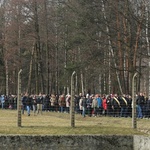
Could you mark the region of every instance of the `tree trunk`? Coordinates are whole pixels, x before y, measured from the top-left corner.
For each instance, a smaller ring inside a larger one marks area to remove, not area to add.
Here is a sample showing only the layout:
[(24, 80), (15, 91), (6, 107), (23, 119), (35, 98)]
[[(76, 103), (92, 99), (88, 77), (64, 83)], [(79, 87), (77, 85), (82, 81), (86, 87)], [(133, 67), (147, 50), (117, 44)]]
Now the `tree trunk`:
[(48, 41), (48, 22), (47, 18), (48, 20), (47, 15), (47, 0), (44, 0), (44, 4), (45, 16), (45, 35), (46, 33), (45, 42), (46, 56), (46, 93), (49, 94), (50, 90), (49, 84), (50, 82), (50, 75), (49, 60), (49, 56)]
[(38, 96), (39, 92), (39, 79), (38, 66), (38, 55), (37, 46), (36, 44), (35, 53), (35, 92)]
[[(34, 0), (34, 11), (35, 27), (36, 43), (36, 54), (35, 52), (36, 56), (36, 71), (35, 69), (36, 73), (35, 72), (36, 78), (35, 76), (36, 80), (36, 94), (37, 94), (42, 91), (43, 93), (44, 84), (43, 86), (44, 82), (42, 72), (42, 61), (41, 56), (42, 58), (41, 53), (41, 48), (40, 48), (41, 46), (40, 41), (39, 26), (38, 12), (37, 7), (37, 2), (38, 1)], [(40, 83), (41, 80), (41, 85)]]
[[(56, 31), (55, 40), (56, 44), (55, 42), (55, 51), (56, 49), (55, 54), (55, 62), (56, 66), (55, 71), (55, 91), (58, 95), (58, 31), (57, 27), (58, 29), (57, 22), (56, 20), (55, 31)], [(57, 17), (57, 16), (56, 15), (56, 17)], [(56, 19), (57, 21), (57, 18)]]
[(148, 74), (149, 74), (148, 77), (149, 81), (148, 79), (148, 92), (147, 96), (150, 100), (150, 42), (148, 34), (149, 32), (149, 11), (148, 13), (149, 8), (148, 10), (149, 6), (147, 4), (145, 8), (146, 14), (146, 42), (147, 44), (146, 48), (147, 46), (148, 60), (148, 71), (149, 69)]
[[(83, 95), (84, 93), (84, 81), (82, 67), (80, 71), (81, 85), (81, 89)], [(81, 63), (82, 63), (81, 60), (81, 51), (80, 47), (78, 47), (79, 61)]]
[(6, 59), (5, 61), (5, 65), (6, 77), (6, 94), (8, 97), (9, 93), (9, 84), (8, 86), (9, 81), (8, 68), (8, 63)]
[(102, 10), (104, 17), (104, 18), (106, 22), (106, 31), (108, 35), (109, 49), (111, 53), (114, 63), (116, 73), (116, 77), (118, 82), (119, 89), (121, 94), (123, 94), (121, 85), (118, 71), (117, 70), (117, 65), (115, 61), (115, 59), (114, 50), (113, 50), (110, 38), (109, 28), (107, 24), (108, 24), (107, 21), (106, 13), (105, 10), (105, 6), (103, 0), (102, 1)]
[(80, 73), (81, 79), (81, 86), (82, 94), (84, 94), (84, 83), (82, 69)]
[(139, 62), (138, 67), (139, 67), (138, 71), (139, 73), (137, 85), (137, 91), (139, 91), (139, 93), (141, 89), (140, 86), (141, 75), (141, 71), (142, 67), (141, 69), (142, 58), (139, 58)]
[[(33, 58), (34, 54), (35, 46), (35, 42), (34, 42), (32, 47), (31, 54), (31, 58), (30, 62), (29, 73), (28, 82), (27, 86), (26, 93), (29, 93), (29, 89), (31, 89), (31, 82), (32, 72), (33, 64), (33, 60), (34, 56)], [(31, 91), (30, 90), (30, 92), (31, 92)]]
[(141, 18), (140, 18), (137, 26), (136, 39), (134, 48), (134, 52), (133, 55), (134, 53), (133, 62), (133, 66), (135, 70), (136, 67), (137, 53), (139, 43), (139, 39), (141, 32), (141, 27), (143, 23), (144, 11), (143, 12), (144, 7), (142, 5), (140, 16), (141, 14)]
[(116, 8), (117, 6), (116, 11), (117, 11), (116, 14), (116, 18), (117, 32), (117, 42), (118, 50), (119, 64), (120, 75), (119, 77), (119, 72), (117, 70), (118, 74), (117, 72), (118, 76), (118, 77), (116, 77), (121, 79), (121, 82), (119, 79), (119, 81), (121, 85), (120, 86), (124, 87), (123, 80), (124, 78), (122, 68), (123, 70), (123, 57), (124, 59), (121, 46), (121, 42), (120, 27), (120, 21), (119, 16), (120, 18), (118, 11), (119, 11), (118, 8), (118, 3), (116, 3)]

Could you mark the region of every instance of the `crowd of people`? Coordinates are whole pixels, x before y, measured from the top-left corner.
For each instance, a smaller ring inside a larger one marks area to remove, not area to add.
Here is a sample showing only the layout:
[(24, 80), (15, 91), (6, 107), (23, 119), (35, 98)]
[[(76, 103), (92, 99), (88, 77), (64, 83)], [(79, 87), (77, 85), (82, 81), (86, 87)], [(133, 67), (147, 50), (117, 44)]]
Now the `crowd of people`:
[[(75, 95), (74, 100), (75, 109), (75, 113), (80, 114), (84, 117), (88, 116), (91, 117), (105, 116), (116, 117), (132, 117), (132, 97), (129, 95), (125, 95), (125, 94), (118, 96), (120, 95), (114, 94), (107, 95), (93, 94), (84, 94), (84, 96), (81, 92), (79, 95)], [(46, 95), (47, 94), (31, 95), (27, 94), (22, 95), (21, 99), (22, 105), (22, 113), (23, 115), (26, 110), (28, 116), (30, 116), (31, 112), (32, 109), (34, 116), (40, 113), (41, 115), (43, 111), (48, 111), (64, 113), (70, 113), (71, 95), (69, 94), (65, 95), (65, 94), (58, 95), (54, 94)], [(139, 93), (136, 97), (136, 102), (137, 118), (150, 118), (150, 101), (143, 93)], [(8, 95), (10, 96), (1, 95), (0, 98), (0, 107), (3, 109), (17, 109), (17, 96), (15, 95)]]

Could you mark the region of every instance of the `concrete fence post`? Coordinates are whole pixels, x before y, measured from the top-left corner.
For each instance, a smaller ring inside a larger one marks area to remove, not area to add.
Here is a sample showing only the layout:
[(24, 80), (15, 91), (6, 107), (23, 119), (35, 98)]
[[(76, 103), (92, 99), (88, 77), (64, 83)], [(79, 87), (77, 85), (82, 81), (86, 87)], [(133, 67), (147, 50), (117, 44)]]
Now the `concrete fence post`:
[(75, 89), (74, 85), (75, 87), (74, 82), (74, 78), (73, 78), (76, 72), (74, 71), (71, 76), (71, 99), (70, 112), (71, 126), (71, 127), (75, 127), (75, 103), (74, 98), (75, 94), (75, 90), (74, 87)]
[(132, 81), (132, 128), (135, 128), (133, 129), (137, 128), (137, 124), (136, 115), (136, 88), (135, 84), (136, 86), (135, 82), (135, 78), (137, 75), (137, 74), (136, 72), (133, 76)]
[(17, 126), (20, 127), (21, 127), (21, 79), (20, 74), (21, 76), (22, 69), (20, 69), (20, 71), (18, 73), (18, 86), (17, 99), (17, 113), (18, 111), (17, 120)]

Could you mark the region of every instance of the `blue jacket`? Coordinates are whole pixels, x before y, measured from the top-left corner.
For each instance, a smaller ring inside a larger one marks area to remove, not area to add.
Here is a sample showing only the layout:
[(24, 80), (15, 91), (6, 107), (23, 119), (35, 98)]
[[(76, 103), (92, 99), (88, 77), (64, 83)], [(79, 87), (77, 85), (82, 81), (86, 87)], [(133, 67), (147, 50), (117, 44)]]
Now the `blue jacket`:
[(98, 102), (98, 108), (102, 107), (102, 100), (99, 96), (98, 98), (96, 98)]
[(0, 98), (1, 103), (4, 103), (5, 101), (5, 99), (3, 95), (1, 95)]

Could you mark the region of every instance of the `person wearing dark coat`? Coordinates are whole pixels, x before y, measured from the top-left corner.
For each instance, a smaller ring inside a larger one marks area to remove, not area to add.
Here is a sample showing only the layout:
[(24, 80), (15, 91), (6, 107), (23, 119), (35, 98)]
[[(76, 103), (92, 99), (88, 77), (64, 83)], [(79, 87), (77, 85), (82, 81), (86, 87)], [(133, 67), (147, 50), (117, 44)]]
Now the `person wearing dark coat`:
[(40, 114), (38, 113), (42, 114), (43, 101), (43, 97), (41, 93), (37, 96), (37, 114)]
[(128, 117), (132, 117), (132, 99), (131, 95), (129, 95), (127, 96), (128, 100), (128, 108), (127, 115)]
[(82, 116), (85, 117), (86, 109), (86, 98), (87, 97), (83, 96), (82, 101), (82, 110), (83, 108), (82, 112)]
[(37, 108), (37, 102), (36, 95), (33, 95), (32, 100), (32, 107), (34, 115), (35, 116)]
[(87, 99), (86, 103), (87, 107), (87, 113), (90, 118), (92, 115), (92, 107), (91, 109), (92, 103), (92, 96), (89, 96)]
[(146, 102), (146, 116), (145, 117), (149, 119), (150, 117), (150, 100), (149, 98)]
[(111, 98), (112, 95), (108, 95), (106, 99), (107, 107), (107, 114), (109, 117), (112, 116), (113, 112), (112, 109), (111, 100), (112, 96)]
[(75, 111), (76, 113), (80, 113), (79, 102), (82, 96), (82, 93), (78, 94), (80, 95), (75, 95)]
[(26, 103), (27, 113), (29, 117), (30, 115), (30, 111), (32, 103), (32, 97), (31, 96), (27, 96)]
[(143, 117), (143, 113), (142, 115), (143, 110), (142, 110), (145, 100), (143, 94), (144, 93), (140, 93), (137, 97), (136, 101), (137, 109), (137, 118), (141, 118), (142, 120)]
[(26, 109), (26, 104), (27, 98), (27, 94), (25, 94), (24, 96), (23, 94), (22, 101), (22, 114), (24, 114), (24, 112)]
[(128, 105), (128, 99), (124, 93), (123, 96), (120, 97), (120, 103), (121, 109), (120, 116), (123, 117), (127, 117)]
[(113, 111), (113, 116), (115, 117), (119, 117), (120, 115), (120, 110), (121, 106), (120, 103), (120, 99), (116, 93), (114, 96), (115, 97), (113, 97), (111, 102)]

